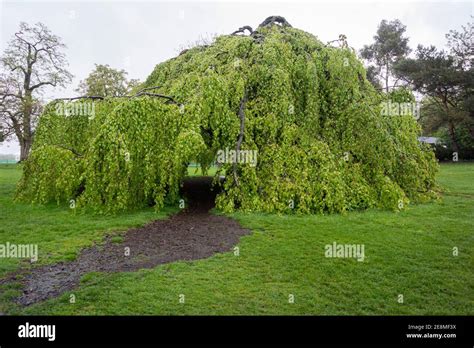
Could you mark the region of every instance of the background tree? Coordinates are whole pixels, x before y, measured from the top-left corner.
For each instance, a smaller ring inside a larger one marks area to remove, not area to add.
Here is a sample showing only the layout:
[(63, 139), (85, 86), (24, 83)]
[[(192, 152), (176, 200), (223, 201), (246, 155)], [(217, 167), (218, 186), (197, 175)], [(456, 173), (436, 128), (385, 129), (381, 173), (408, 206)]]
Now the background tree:
[(466, 26), (462, 26), (462, 31), (451, 30), (447, 35), (446, 33), (447, 43), (451, 54), (454, 58), (458, 66), (458, 70), (465, 72), (464, 77), (461, 82), (461, 86), (460, 97), (461, 101), (460, 106), (463, 111), (466, 112), (468, 117), (465, 120), (464, 124), (474, 141), (474, 92), (473, 88), (474, 84), (474, 75), (473, 71), (474, 63), (474, 22), (470, 21)]
[(76, 91), (82, 95), (107, 97), (108, 96), (121, 96), (126, 95), (139, 85), (141, 83), (136, 79), (128, 80), (126, 76), (128, 73), (124, 70), (117, 70), (107, 65), (96, 64), (94, 69), (85, 80), (81, 81)]
[(378, 75), (378, 68), (372, 65), (367, 67), (366, 74), (367, 80), (378, 90), (383, 90), (383, 87), (381, 83), (380, 82)]
[(432, 46), (426, 47), (419, 45), (416, 54), (416, 58), (402, 59), (394, 66), (394, 70), (398, 77), (410, 83), (415, 91), (421, 92), (425, 96), (424, 105), (422, 110), (424, 131), (433, 132), (445, 127), (449, 136), (453, 151), (459, 152), (461, 148), (457, 133), (462, 132), (459, 128), (465, 128), (474, 138), (474, 123), (473, 100), (474, 72), (472, 68), (473, 56), (472, 52), (473, 42), (472, 22), (467, 27), (463, 27), (463, 32), (451, 31), (447, 34), (449, 51), (439, 50)]
[[(360, 52), (361, 56), (374, 65), (369, 65), (367, 73), (369, 79), (377, 88), (379, 84), (374, 82), (380, 78), (383, 82), (385, 90), (388, 94), (389, 90), (390, 78), (393, 77), (393, 65), (400, 59), (407, 56), (410, 52), (408, 45), (409, 39), (403, 36), (407, 28), (397, 19), (392, 21), (382, 20), (374, 37), (374, 42), (370, 45), (365, 45)], [(397, 79), (392, 85), (396, 86), (398, 81)]]
[(473, 40), (474, 36), (474, 22), (468, 22), (466, 26), (462, 26), (462, 31), (450, 30), (448, 34), (446, 34), (447, 41), (447, 45), (449, 48), (452, 55), (463, 68), (467, 69), (473, 65), (474, 53), (474, 44)]
[(0, 123), (3, 129), (3, 134), (6, 138), (14, 134), (20, 143), (20, 160), (25, 160), (28, 156), (32, 144), (35, 124), (41, 111), (41, 93), (46, 86), (64, 86), (71, 81), (72, 75), (66, 70), (67, 64), (63, 50), (66, 47), (58, 36), (52, 34), (44, 24), (38, 23), (32, 26), (22, 22), (19, 29), (14, 35), (0, 59)]

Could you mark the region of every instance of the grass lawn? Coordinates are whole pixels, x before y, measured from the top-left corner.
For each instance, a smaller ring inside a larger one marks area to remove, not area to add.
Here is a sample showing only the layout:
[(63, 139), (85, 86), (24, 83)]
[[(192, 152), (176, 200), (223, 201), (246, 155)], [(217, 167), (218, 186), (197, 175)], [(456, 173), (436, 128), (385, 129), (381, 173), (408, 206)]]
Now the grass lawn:
[[(203, 175), (202, 170), (200, 166), (188, 166), (187, 173), (188, 176), (201, 176)], [(218, 167), (213, 165), (208, 170), (207, 175), (210, 176), (214, 176), (216, 173), (218, 169)]]
[[(438, 182), (446, 189), (442, 201), (413, 206), (400, 213), (374, 210), (329, 216), (282, 216), (266, 214), (232, 214), (244, 226), (252, 229), (253, 233), (240, 239), (238, 257), (233, 252), (216, 255), (208, 259), (190, 262), (176, 262), (141, 271), (109, 274), (92, 273), (84, 276), (80, 287), (57, 298), (25, 308), (12, 305), (9, 300), (17, 291), (14, 286), (4, 288), (0, 300), (0, 312), (11, 314), (156, 314), (169, 315), (192, 314), (257, 314), (358, 315), (363, 314), (412, 315), (474, 314), (474, 164), (442, 164)], [(80, 248), (100, 239), (108, 231), (139, 225), (158, 217), (163, 218), (171, 209), (162, 214), (147, 210), (111, 217), (74, 214), (68, 207), (23, 205), (12, 202), (12, 194), (20, 173), (15, 166), (1, 165), (0, 173), (0, 243), (39, 243), (40, 262), (53, 262), (74, 257)], [(365, 248), (365, 261), (359, 262), (354, 258), (325, 258), (325, 245), (334, 243), (363, 244)], [(21, 263), (10, 259), (0, 259), (0, 275), (19, 267)], [(76, 304), (68, 303), (71, 292), (76, 296)], [(459, 256), (453, 256), (453, 247), (459, 248)], [(403, 295), (403, 303), (398, 303), (399, 295)], [(289, 303), (290, 294), (294, 297), (294, 303)], [(184, 295), (184, 303), (180, 303), (180, 295)]]

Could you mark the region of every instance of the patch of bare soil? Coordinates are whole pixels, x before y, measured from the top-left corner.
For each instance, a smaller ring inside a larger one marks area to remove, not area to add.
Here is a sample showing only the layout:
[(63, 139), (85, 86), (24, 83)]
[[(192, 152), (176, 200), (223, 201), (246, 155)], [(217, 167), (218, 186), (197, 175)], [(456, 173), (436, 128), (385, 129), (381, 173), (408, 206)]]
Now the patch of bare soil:
[[(182, 189), (183, 196), (187, 198), (188, 207), (166, 220), (157, 220), (142, 227), (128, 230), (123, 237), (123, 241), (119, 243), (113, 242), (110, 236), (106, 237), (105, 244), (84, 248), (74, 262), (65, 262), (34, 268), (19, 281), (23, 284), (23, 294), (16, 299), (17, 303), (26, 306), (57, 296), (76, 287), (79, 283), (82, 276), (89, 272), (110, 272), (135, 271), (144, 268), (152, 268), (160, 264), (181, 260), (193, 260), (206, 258), (218, 253), (230, 251), (238, 242), (240, 237), (251, 232), (241, 227), (238, 222), (223, 216), (212, 215), (208, 212), (214, 205), (216, 192), (211, 190), (211, 178), (197, 177), (186, 180)], [(15, 281), (16, 274), (2, 280), (0, 284), (10, 281)]]

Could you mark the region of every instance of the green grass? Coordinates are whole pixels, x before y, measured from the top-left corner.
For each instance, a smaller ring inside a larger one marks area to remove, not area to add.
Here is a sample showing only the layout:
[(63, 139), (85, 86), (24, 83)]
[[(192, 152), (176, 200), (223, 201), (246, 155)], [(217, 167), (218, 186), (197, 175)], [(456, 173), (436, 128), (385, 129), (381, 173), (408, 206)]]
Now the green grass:
[[(74, 259), (81, 248), (103, 240), (104, 233), (119, 234), (130, 227), (141, 226), (152, 219), (164, 218), (175, 210), (170, 208), (158, 213), (152, 209), (148, 209), (116, 216), (102, 216), (87, 214), (82, 214), (71, 209), (67, 206), (58, 206), (54, 204), (45, 206), (15, 203), (13, 201), (13, 196), (17, 182), (21, 174), (20, 168), (15, 164), (0, 164), (0, 243), (3, 244), (7, 242), (19, 244), (38, 244), (39, 256), (38, 264)], [(29, 267), (29, 261), (12, 258), (0, 258), (0, 278), (7, 272), (15, 270), (20, 266)]]
[[(413, 206), (400, 213), (373, 210), (342, 215), (320, 216), (282, 216), (266, 214), (233, 214), (243, 225), (253, 230), (252, 234), (241, 238), (238, 257), (232, 252), (216, 255), (208, 259), (190, 262), (177, 262), (138, 272), (108, 274), (92, 273), (84, 276), (80, 287), (55, 299), (23, 309), (11, 305), (8, 300), (17, 290), (12, 286), (0, 302), (5, 312), (12, 314), (174, 314), (261, 314), (356, 315), (360, 314), (417, 315), (474, 314), (474, 164), (442, 164), (438, 182), (447, 190), (441, 201)], [(62, 258), (103, 235), (103, 231), (116, 225), (139, 224), (153, 216), (152, 212), (143, 212), (112, 218), (74, 216), (67, 208), (26, 206), (12, 203), (11, 196), (13, 186), (19, 175), (17, 169), (0, 168), (1, 214), (0, 242), (4, 240), (32, 242), (32, 238), (52, 253), (51, 257)], [(354, 259), (328, 258), (324, 257), (324, 246), (332, 243), (365, 244), (365, 260), (361, 263)], [(1, 270), (10, 270), (19, 265), (0, 259)], [(75, 293), (76, 303), (70, 305), (68, 296)], [(404, 296), (404, 304), (397, 303), (399, 293)], [(453, 247), (459, 248), (459, 256), (453, 256)], [(290, 304), (288, 300), (290, 294), (294, 295), (295, 302)], [(179, 302), (180, 294), (185, 295), (185, 304)]]
[[(187, 175), (190, 176), (202, 176), (203, 174), (202, 170), (200, 166), (188, 166), (187, 171)], [(207, 176), (213, 176), (216, 174), (218, 167), (216, 166), (211, 166), (208, 170)]]

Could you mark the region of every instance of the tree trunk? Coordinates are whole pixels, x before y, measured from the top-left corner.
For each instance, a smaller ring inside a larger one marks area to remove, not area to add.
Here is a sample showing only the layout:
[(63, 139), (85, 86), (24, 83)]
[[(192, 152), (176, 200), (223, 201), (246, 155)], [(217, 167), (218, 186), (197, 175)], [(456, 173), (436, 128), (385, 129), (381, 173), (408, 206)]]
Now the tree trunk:
[(458, 153), (459, 156), (459, 146), (457, 142), (455, 131), (455, 128), (453, 122), (450, 120), (449, 119), (448, 128), (449, 133), (452, 143), (452, 145), (454, 152)]
[(450, 111), (446, 95), (443, 95), (442, 98), (447, 118), (448, 128), (449, 137), (450, 137), (452, 143), (452, 147), (453, 151), (457, 153), (459, 156), (459, 146), (456, 137), (455, 130), (455, 126), (452, 118), (451, 117)]
[(20, 160), (21, 162), (27, 159), (31, 148), (32, 143), (31, 139), (21, 139), (20, 142)]
[(19, 140), (20, 144), (20, 161), (23, 161), (27, 159), (31, 148), (32, 142), (31, 120), (31, 116), (33, 108), (33, 100), (31, 92), (27, 89), (25, 95), (25, 99), (23, 103), (23, 115), (22, 119), (23, 123), (22, 128), (22, 136)]

